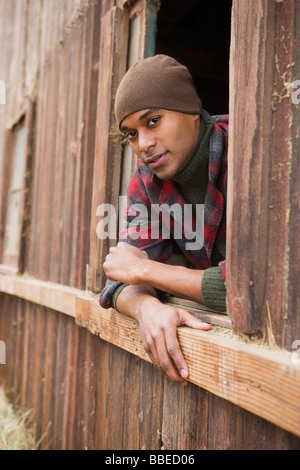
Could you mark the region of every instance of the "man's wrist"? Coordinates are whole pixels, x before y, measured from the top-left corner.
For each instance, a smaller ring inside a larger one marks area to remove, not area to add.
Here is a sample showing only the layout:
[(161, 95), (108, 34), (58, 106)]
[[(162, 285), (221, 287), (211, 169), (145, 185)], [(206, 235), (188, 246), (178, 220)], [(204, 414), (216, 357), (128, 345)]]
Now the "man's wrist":
[(116, 306), (117, 310), (121, 312), (130, 316), (138, 321), (144, 311), (148, 308), (159, 306), (160, 302), (157, 297), (155, 289), (151, 287), (131, 285), (127, 285), (121, 291), (118, 296), (116, 300)]
[(157, 276), (157, 266), (158, 262), (148, 259), (146, 259), (142, 261), (141, 265), (137, 266), (136, 269), (136, 285), (151, 286), (153, 285), (153, 281)]
[(161, 304), (160, 300), (155, 296), (147, 293), (143, 294), (141, 294), (141, 295), (138, 302), (137, 303), (135, 313), (135, 317), (137, 321), (141, 321), (140, 320), (144, 313), (149, 311), (150, 309), (154, 308), (158, 308)]

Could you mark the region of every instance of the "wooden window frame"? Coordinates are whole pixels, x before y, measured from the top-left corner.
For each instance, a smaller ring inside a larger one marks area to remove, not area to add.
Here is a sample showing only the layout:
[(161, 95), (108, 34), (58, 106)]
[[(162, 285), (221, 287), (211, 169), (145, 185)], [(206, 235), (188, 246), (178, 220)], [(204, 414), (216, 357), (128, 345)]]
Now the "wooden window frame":
[[(99, 240), (96, 235), (96, 228), (99, 221), (96, 208), (102, 204), (109, 204), (113, 206), (118, 214), (119, 226), (122, 222), (123, 207), (119, 207), (119, 196), (125, 195), (129, 179), (136, 166), (137, 158), (127, 146), (122, 146), (120, 140), (120, 134), (115, 122), (114, 109), (114, 97), (119, 83), (128, 68), (139, 58), (153, 55), (155, 51), (155, 24), (160, 2), (156, 0), (147, 1), (143, 0), (138, 0), (134, 2), (121, 1), (119, 6), (113, 7), (101, 20), (101, 33), (100, 44), (101, 66), (98, 87), (97, 123), (96, 128), (102, 130), (96, 134), (93, 189), (90, 234), (90, 262), (88, 267), (87, 282), (88, 288), (93, 292), (100, 292), (105, 286), (106, 278), (102, 265), (111, 246), (115, 245), (116, 241), (108, 238)], [(172, 296), (167, 296), (166, 302), (176, 303), (186, 307), (201, 319), (210, 321), (217, 325), (231, 328), (231, 320), (227, 314), (215, 311), (195, 302), (187, 302)], [(130, 29), (131, 21), (137, 21), (137, 31), (135, 47), (131, 42)], [(125, 156), (127, 168), (124, 173)]]
[[(103, 132), (97, 132), (95, 151), (94, 176), (90, 236), (90, 262), (88, 267), (87, 284), (91, 292), (99, 292), (104, 288), (106, 280), (102, 265), (110, 247), (117, 241), (109, 239), (99, 240), (96, 235), (96, 227), (99, 220), (97, 216), (97, 207), (102, 204), (111, 204), (118, 211), (119, 227), (122, 223), (123, 208), (119, 206), (119, 196), (125, 196), (130, 177), (135, 169), (137, 160), (129, 145), (122, 146), (120, 142), (120, 134), (115, 122), (114, 111), (114, 96), (119, 83), (128, 68), (139, 58), (153, 55), (155, 51), (155, 24), (160, 2), (156, 0), (147, 1), (143, 0), (138, 0), (134, 2), (124, 1), (119, 2), (119, 6), (112, 8), (101, 20), (100, 52), (102, 65), (100, 71), (98, 91), (98, 104), (97, 129), (105, 128)], [(200, 318), (212, 321), (217, 325), (231, 327), (231, 320), (227, 315), (217, 312), (195, 302), (187, 302), (181, 299), (168, 296), (166, 302), (182, 304)], [(135, 45), (131, 44), (130, 25), (136, 20), (137, 32)]]
[[(30, 223), (29, 212), (30, 208), (33, 150), (33, 135), (35, 112), (35, 105), (32, 101), (27, 101), (25, 107), (25, 111), (15, 124), (6, 132), (5, 145), (5, 157), (3, 160), (2, 172), (3, 182), (1, 194), (0, 221), (0, 258), (4, 271), (23, 273), (25, 267), (26, 247), (27, 236)], [(18, 235), (18, 253), (14, 254), (9, 254), (5, 253), (5, 237), (11, 187), (14, 167), (15, 151), (17, 140), (17, 134), (20, 126), (24, 126), (25, 139), (24, 158), (24, 169), (20, 188), (21, 198), (19, 213), (20, 232)]]

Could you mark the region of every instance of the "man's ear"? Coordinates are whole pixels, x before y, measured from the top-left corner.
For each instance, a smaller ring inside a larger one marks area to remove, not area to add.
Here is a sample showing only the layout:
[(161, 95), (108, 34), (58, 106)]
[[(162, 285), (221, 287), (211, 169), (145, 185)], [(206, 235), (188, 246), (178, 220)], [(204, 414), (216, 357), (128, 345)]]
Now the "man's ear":
[(201, 116), (197, 114), (196, 115), (192, 115), (192, 117), (198, 129), (200, 128), (201, 120)]

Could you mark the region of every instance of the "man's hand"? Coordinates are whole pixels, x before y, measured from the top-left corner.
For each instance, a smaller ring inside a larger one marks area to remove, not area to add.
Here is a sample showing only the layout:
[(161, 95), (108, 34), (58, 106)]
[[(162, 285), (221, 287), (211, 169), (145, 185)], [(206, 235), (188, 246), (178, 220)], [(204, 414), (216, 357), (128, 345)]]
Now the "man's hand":
[(132, 285), (135, 285), (139, 283), (141, 274), (146, 261), (148, 260), (148, 256), (146, 252), (142, 251), (135, 247), (125, 242), (119, 242), (116, 247), (111, 247), (104, 263), (103, 268), (108, 279), (113, 280)]
[(111, 248), (103, 266), (105, 273), (109, 279), (121, 282), (129, 285), (122, 290), (117, 299), (117, 307), (119, 311), (134, 318), (139, 322), (141, 338), (145, 349), (154, 365), (167, 375), (171, 380), (181, 384), (187, 384), (188, 369), (177, 339), (177, 327), (183, 325), (202, 330), (208, 330), (212, 327), (208, 324), (203, 322), (183, 308), (163, 304), (156, 296), (155, 288), (173, 294), (201, 302), (201, 282), (203, 271), (176, 266), (171, 266), (148, 259), (147, 253), (127, 243), (121, 242), (115, 247)]
[(172, 306), (162, 304), (157, 298), (144, 291), (142, 287), (128, 286), (120, 294), (117, 301), (117, 306), (119, 310), (137, 319), (139, 323), (141, 339), (144, 347), (154, 365), (163, 373), (165, 374), (173, 381), (183, 385), (187, 384), (186, 378), (189, 374), (188, 368), (179, 345), (177, 337), (177, 327), (182, 325), (201, 330), (209, 330), (211, 326), (205, 323), (184, 309)]
[(173, 381), (185, 385), (187, 384), (186, 379), (189, 374), (188, 368), (179, 345), (177, 337), (177, 326), (184, 325), (203, 330), (210, 330), (210, 325), (204, 323), (182, 308), (175, 308), (170, 306), (162, 305), (153, 312), (149, 311), (142, 315), (139, 322), (142, 341), (145, 349), (154, 365), (165, 374)]

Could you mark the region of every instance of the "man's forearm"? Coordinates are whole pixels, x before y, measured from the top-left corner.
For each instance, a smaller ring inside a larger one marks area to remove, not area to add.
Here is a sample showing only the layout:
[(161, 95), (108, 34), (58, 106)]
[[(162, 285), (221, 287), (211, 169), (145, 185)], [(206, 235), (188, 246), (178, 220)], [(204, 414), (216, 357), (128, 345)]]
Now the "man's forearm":
[(165, 292), (202, 303), (201, 286), (202, 279), (204, 272), (203, 270), (195, 270), (180, 266), (169, 265), (150, 260), (145, 260), (144, 267), (140, 275), (139, 284), (146, 286), (152, 286)]
[(116, 247), (112, 247), (103, 265), (106, 274), (109, 279), (136, 286), (143, 286), (155, 288), (165, 292), (202, 303), (201, 286), (202, 279), (204, 272), (203, 270), (190, 269), (185, 267), (165, 264), (149, 259), (146, 253), (126, 243), (119, 243)]

